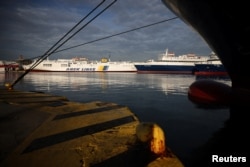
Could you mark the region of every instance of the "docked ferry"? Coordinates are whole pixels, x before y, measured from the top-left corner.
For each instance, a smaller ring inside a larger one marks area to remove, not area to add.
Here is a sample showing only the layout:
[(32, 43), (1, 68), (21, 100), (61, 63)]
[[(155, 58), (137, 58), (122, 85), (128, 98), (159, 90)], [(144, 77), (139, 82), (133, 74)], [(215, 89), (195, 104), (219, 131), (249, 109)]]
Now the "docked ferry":
[(228, 75), (228, 74), (224, 66), (218, 57), (214, 52), (211, 52), (210, 56), (209, 54), (209, 59), (207, 61), (203, 62), (196, 63), (195, 66), (194, 74), (197, 75)]
[(27, 65), (22, 65), (23, 69), (27, 70), (31, 69), (31, 71), (36, 72), (136, 72), (137, 70), (132, 62), (124, 61), (113, 61), (115, 62), (109, 61), (111, 60), (107, 58), (103, 58), (99, 61), (90, 61), (86, 58), (71, 58), (73, 59), (68, 59), (44, 60), (36, 66), (33, 69), (33, 67), (37, 60), (35, 60), (31, 63)]
[(145, 62), (135, 62), (135, 66), (137, 69), (138, 73), (160, 73), (179, 74), (192, 74), (194, 69), (195, 63), (198, 62), (202, 62), (207, 60), (209, 58), (206, 56), (198, 56), (194, 54), (188, 54), (176, 56), (174, 53), (170, 53), (169, 54), (168, 49), (166, 49), (165, 53), (159, 55), (159, 58), (156, 60), (149, 60)]

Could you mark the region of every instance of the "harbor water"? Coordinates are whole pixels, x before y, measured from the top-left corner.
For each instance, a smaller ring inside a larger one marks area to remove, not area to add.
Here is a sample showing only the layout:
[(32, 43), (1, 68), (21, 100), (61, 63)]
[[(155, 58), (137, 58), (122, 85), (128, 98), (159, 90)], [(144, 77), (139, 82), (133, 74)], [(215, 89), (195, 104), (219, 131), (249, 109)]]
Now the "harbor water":
[[(30, 72), (21, 80), (15, 85), (14, 89), (29, 91), (36, 91), (63, 96), (72, 101), (81, 102), (99, 101), (115, 103), (128, 106), (133, 113), (135, 113), (141, 122), (154, 122), (158, 124), (164, 129), (166, 138), (166, 144), (180, 159), (185, 164), (189, 164), (189, 161), (194, 160), (196, 154), (209, 140), (217, 132), (222, 128), (229, 117), (229, 108), (202, 108), (198, 107), (189, 100), (187, 95), (189, 86), (195, 81), (201, 79), (193, 75), (156, 74), (121, 73), (75, 72), (46, 72)], [(14, 82), (22, 72), (8, 72), (6, 73), (0, 73), (0, 81), (2, 86), (6, 82)], [(206, 78), (211, 79), (231, 85), (230, 78), (217, 78)]]

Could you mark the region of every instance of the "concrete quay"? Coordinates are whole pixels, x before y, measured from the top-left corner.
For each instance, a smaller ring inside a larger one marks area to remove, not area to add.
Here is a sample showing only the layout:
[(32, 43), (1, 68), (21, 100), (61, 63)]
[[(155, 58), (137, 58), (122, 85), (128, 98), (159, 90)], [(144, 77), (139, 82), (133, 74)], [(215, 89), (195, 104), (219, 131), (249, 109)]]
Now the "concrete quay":
[(168, 166), (178, 167), (182, 165), (178, 158), (169, 151), (170, 156), (163, 159), (155, 159), (148, 150), (147, 146), (138, 141), (135, 132), (136, 126), (140, 123), (137, 117), (130, 110), (127, 106), (120, 105), (113, 103), (97, 101), (86, 103), (71, 102), (65, 97), (42, 93), (43, 92), (27, 92), (15, 90), (9, 90), (2, 88), (0, 90), (0, 148), (1, 152), (0, 159), (0, 166), (5, 167), (23, 166), (28, 167), (46, 167), (50, 166), (57, 167), (93, 167), (106, 166), (133, 167), (148, 166), (153, 167), (163, 163)]

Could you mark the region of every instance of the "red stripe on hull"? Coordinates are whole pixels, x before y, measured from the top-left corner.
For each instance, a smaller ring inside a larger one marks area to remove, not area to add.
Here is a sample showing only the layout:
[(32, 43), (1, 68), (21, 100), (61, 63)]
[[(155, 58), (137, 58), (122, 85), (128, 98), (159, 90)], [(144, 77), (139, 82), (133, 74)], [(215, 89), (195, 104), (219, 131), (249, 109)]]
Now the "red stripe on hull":
[(194, 72), (195, 75), (222, 75), (225, 76), (229, 74), (226, 72)]

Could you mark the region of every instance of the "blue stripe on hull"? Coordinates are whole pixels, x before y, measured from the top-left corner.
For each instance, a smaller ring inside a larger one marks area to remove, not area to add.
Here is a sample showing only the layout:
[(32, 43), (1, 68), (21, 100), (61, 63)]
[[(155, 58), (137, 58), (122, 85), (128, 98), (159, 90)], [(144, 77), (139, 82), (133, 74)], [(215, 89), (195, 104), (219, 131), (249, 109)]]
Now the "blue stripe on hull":
[(145, 71), (151, 72), (149, 71), (158, 72), (164, 72), (168, 73), (166, 72), (172, 73), (176, 72), (177, 73), (192, 73), (194, 69), (194, 66), (179, 66), (163, 65), (135, 65), (136, 69), (137, 67), (138, 72), (147, 72)]
[(195, 71), (200, 72), (224, 72), (226, 71), (223, 65), (207, 64), (196, 64), (195, 67)]

